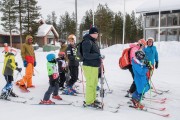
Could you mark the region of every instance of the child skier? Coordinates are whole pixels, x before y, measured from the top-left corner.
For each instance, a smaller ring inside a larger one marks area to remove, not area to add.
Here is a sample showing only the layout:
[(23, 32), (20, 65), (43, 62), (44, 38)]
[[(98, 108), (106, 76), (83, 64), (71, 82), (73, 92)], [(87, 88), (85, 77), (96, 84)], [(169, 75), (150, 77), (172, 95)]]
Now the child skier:
[(7, 51), (8, 53), (10, 49), (7, 43), (4, 43), (4, 50), (3, 49), (2, 53), (5, 52), (6, 55)]
[(66, 80), (66, 75), (65, 77), (66, 71), (66, 67), (67, 67), (65, 59), (65, 52), (59, 52), (58, 57), (56, 60), (58, 64), (58, 71), (60, 76), (59, 79), (59, 86), (60, 90), (62, 90), (66, 87), (64, 87), (64, 83)]
[(132, 66), (134, 75), (134, 79), (136, 87), (136, 91), (134, 93), (133, 91), (132, 97), (132, 101), (134, 105), (135, 108), (139, 108), (142, 109), (145, 107), (141, 104), (140, 103), (141, 98), (142, 100), (142, 95), (143, 95), (148, 91), (150, 87), (148, 81), (148, 77), (147, 79), (146, 73), (148, 72), (148, 68), (150, 69), (151, 67), (149, 63), (150, 62), (143, 62), (145, 55), (146, 54), (142, 51), (140, 50), (135, 53), (135, 57), (132, 60)]
[(71, 78), (67, 83), (67, 87), (63, 92), (63, 94), (70, 95), (74, 95), (76, 92), (77, 94), (76, 90), (73, 89), (73, 86), (76, 81), (77, 81), (78, 77), (79, 62), (80, 61), (76, 60), (76, 49), (75, 45), (76, 39), (75, 35), (71, 34), (73, 35), (69, 35), (68, 40), (69, 44), (66, 51), (67, 53), (67, 57), (69, 61), (68, 62), (70, 73)]
[(1, 97), (3, 99), (8, 99), (9, 96), (15, 97), (19, 97), (13, 92), (13, 86), (12, 81), (14, 80), (13, 76), (14, 72), (14, 70), (18, 70), (16, 71), (21, 72), (22, 70), (22, 68), (18, 68), (17, 65), (17, 63), (15, 61), (16, 50), (12, 49), (11, 48), (9, 53), (8, 51), (5, 55), (4, 62), (3, 70), (2, 74), (4, 75), (6, 82), (6, 84), (2, 90)]
[(43, 100), (40, 100), (42, 101), (38, 104), (55, 104), (55, 102), (53, 102), (49, 99), (51, 94), (53, 93), (52, 99), (53, 97), (53, 99), (62, 100), (62, 98), (58, 95), (59, 85), (58, 81), (59, 77), (57, 68), (56, 63), (56, 61), (55, 54), (48, 54), (46, 57), (48, 62), (47, 63), (47, 68), (49, 79), (49, 84), (50, 84), (48, 89), (45, 94)]

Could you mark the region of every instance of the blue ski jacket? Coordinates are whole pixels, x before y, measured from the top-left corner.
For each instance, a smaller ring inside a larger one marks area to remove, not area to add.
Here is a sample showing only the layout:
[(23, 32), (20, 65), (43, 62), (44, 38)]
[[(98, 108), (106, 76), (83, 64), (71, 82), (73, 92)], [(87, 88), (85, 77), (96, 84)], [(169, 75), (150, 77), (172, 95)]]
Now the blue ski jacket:
[(146, 54), (146, 59), (149, 61), (151, 61), (151, 64), (154, 65), (154, 60), (156, 62), (160, 61), (158, 59), (158, 54), (157, 50), (155, 46), (149, 46), (145, 48), (144, 47), (145, 56)]
[(148, 91), (150, 87), (149, 84), (148, 79), (146, 75), (147, 71), (148, 73), (148, 68), (140, 61), (135, 58), (133, 58), (132, 61), (132, 66), (134, 75), (134, 79), (136, 87), (137, 92), (140, 94), (144, 93)]

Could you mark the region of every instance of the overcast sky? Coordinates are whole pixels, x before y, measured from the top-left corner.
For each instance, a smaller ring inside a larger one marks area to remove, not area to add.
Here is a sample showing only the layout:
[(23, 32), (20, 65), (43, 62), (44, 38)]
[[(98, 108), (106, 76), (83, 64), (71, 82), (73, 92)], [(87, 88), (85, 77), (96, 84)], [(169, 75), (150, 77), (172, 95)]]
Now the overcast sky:
[[(48, 14), (51, 14), (52, 11), (55, 11), (56, 14), (58, 18), (57, 22), (58, 20), (59, 22), (59, 16), (65, 13), (65, 11), (68, 11), (71, 15), (75, 10), (75, 0), (38, 0), (38, 4), (41, 8), (41, 13), (44, 19), (46, 19)], [(82, 18), (85, 14), (86, 11), (92, 9), (93, 11), (93, 1), (94, 1), (94, 9), (95, 11), (99, 3), (104, 5), (105, 4), (107, 3), (109, 8), (113, 11), (116, 12), (120, 11), (123, 12), (124, 8), (123, 9), (124, 1), (124, 0), (81, 0), (77, 0), (77, 4), (78, 10), (77, 8), (78, 16), (78, 23), (80, 23), (82, 19)], [(125, 0), (126, 2), (126, 10), (129, 14), (132, 10), (134, 10), (141, 4), (147, 0)]]

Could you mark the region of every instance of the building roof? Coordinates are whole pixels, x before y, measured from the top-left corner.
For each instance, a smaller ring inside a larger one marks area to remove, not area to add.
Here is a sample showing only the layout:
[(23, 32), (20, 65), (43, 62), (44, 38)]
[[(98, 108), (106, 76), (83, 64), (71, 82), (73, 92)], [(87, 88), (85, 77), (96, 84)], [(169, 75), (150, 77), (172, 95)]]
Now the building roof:
[(59, 35), (55, 29), (52, 25), (44, 24), (42, 24), (38, 29), (37, 35), (35, 36), (39, 37), (43, 37), (46, 36), (51, 30), (53, 32), (55, 37), (58, 38), (59, 36)]
[[(145, 2), (141, 4), (137, 9), (136, 7), (136, 13), (143, 13), (158, 12), (159, 10), (159, 0), (147, 0)], [(160, 0), (161, 1), (160, 8), (161, 11), (169, 11), (176, 10), (180, 10), (180, 1), (178, 0)]]

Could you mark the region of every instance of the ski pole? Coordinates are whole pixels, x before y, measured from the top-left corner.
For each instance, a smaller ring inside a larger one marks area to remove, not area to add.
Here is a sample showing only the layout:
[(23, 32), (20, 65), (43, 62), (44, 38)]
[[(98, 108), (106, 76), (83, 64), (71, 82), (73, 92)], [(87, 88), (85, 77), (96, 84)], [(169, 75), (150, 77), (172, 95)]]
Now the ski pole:
[(85, 97), (84, 85), (83, 72), (82, 66), (80, 61), (81, 74), (82, 80), (83, 91), (84, 99)]
[(111, 90), (106, 79), (105, 74), (104, 75), (104, 79), (108, 88), (109, 91), (111, 91)]

